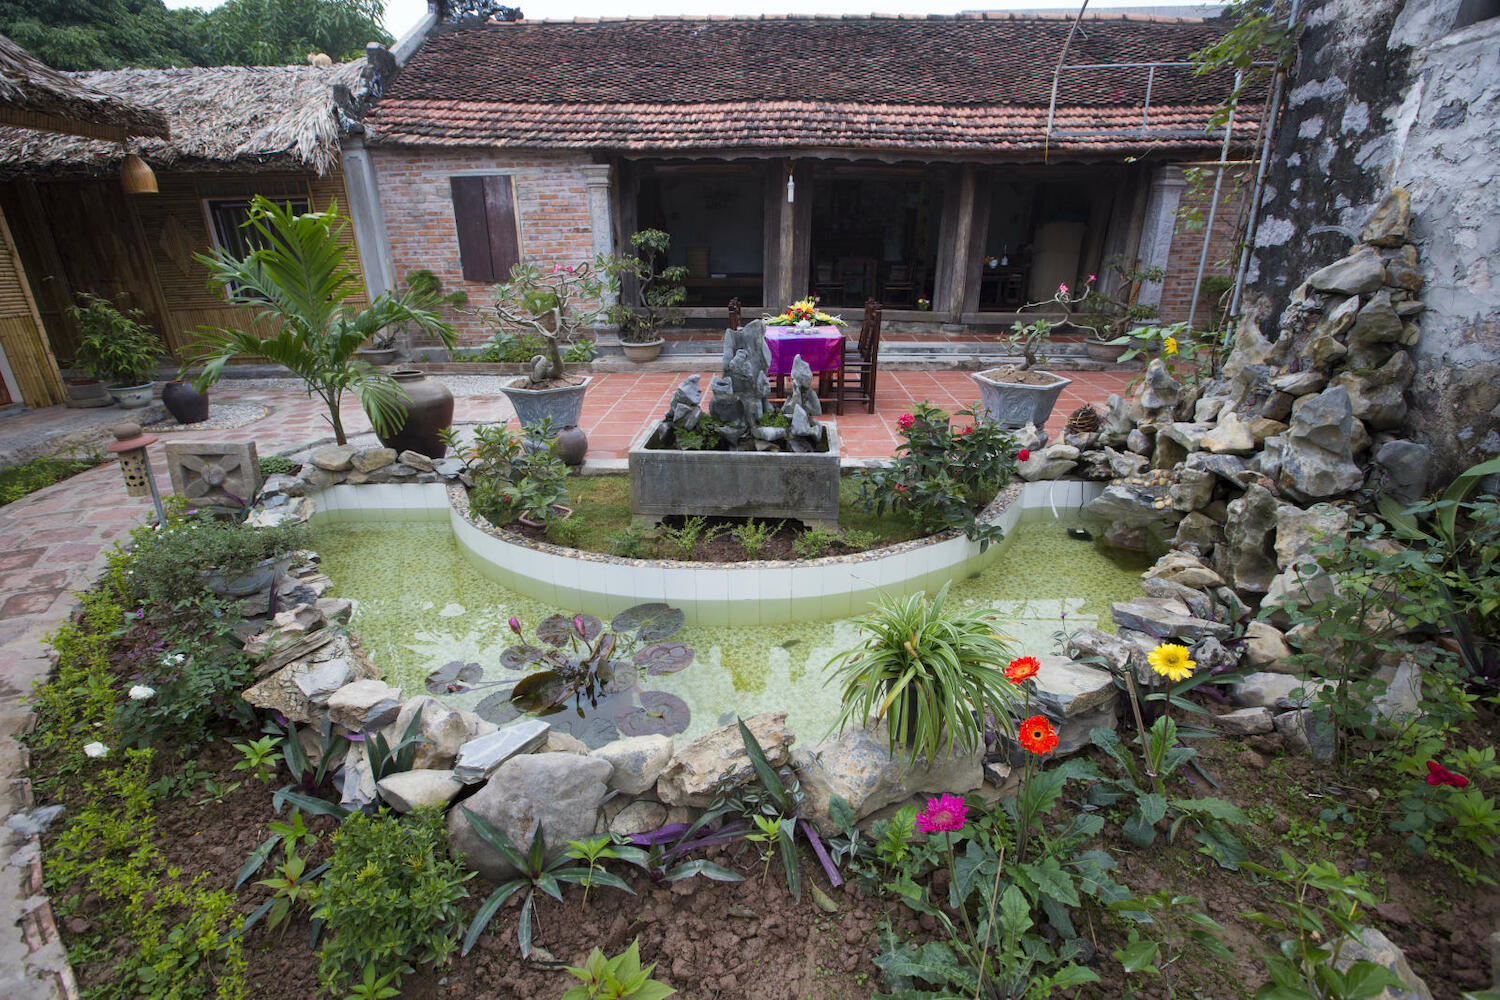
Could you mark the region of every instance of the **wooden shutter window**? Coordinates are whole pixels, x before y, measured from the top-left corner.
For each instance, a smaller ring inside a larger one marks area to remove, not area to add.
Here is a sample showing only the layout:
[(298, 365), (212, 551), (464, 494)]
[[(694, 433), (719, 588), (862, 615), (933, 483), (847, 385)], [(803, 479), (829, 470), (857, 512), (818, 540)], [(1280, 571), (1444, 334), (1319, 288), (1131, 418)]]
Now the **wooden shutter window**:
[(450, 177), (453, 205), (464, 281), (497, 282), (509, 280), (511, 268), (520, 260), (520, 243), (515, 204), (513, 175)]

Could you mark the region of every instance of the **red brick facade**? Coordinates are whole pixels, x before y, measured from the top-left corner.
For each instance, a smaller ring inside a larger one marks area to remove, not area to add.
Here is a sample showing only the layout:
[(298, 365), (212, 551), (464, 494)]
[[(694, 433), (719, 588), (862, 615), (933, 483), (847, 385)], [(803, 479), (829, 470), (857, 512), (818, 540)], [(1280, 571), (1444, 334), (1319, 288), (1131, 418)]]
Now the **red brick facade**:
[(593, 258), (593, 243), (586, 183), (581, 168), (592, 161), (588, 153), (507, 151), (475, 149), (378, 147), (371, 150), (397, 283), (414, 270), (428, 268), (442, 280), (445, 290), (464, 289), (470, 298), (467, 308), (454, 319), (460, 345), (480, 344), (496, 331), (488, 317), (494, 286), (463, 280), (450, 183), (453, 175), (514, 174), (522, 256), (544, 265), (575, 263)]
[[(1178, 220), (1169, 252), (1160, 306), (1160, 317), (1167, 323), (1187, 321), (1203, 240), (1203, 225), (1206, 221), (1213, 192), (1211, 171), (1201, 190), (1189, 187), (1179, 203)], [(1248, 195), (1248, 177), (1242, 169), (1226, 172), (1214, 223), (1204, 273), (1205, 281), (1194, 319), (1194, 326), (1200, 329), (1208, 327), (1213, 317), (1219, 295), (1207, 280), (1211, 275), (1232, 279), (1238, 264), (1240, 228)]]

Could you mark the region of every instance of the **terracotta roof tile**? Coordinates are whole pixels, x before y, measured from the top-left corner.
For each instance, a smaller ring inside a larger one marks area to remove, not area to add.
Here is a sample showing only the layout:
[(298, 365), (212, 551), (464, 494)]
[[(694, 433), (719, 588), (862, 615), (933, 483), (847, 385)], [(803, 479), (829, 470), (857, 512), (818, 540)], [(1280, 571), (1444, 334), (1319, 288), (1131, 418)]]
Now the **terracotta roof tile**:
[[(842, 148), (1020, 154), (1042, 149), (1054, 67), (1071, 24), (1065, 17), (631, 19), (594, 22), (534, 22), (437, 29), (419, 48), (366, 121), (371, 140), (378, 143), (635, 150)], [(1222, 140), (1203, 135), (1211, 113), (1231, 88), (1228, 77), (1195, 77), (1188, 68), (1156, 68), (1148, 120), (1142, 124), (1147, 69), (1066, 70), (1061, 79), (1050, 146), (1084, 152), (1210, 147)], [(1223, 24), (1100, 17), (1085, 20), (1069, 51), (1068, 64), (1181, 61), (1220, 35)]]

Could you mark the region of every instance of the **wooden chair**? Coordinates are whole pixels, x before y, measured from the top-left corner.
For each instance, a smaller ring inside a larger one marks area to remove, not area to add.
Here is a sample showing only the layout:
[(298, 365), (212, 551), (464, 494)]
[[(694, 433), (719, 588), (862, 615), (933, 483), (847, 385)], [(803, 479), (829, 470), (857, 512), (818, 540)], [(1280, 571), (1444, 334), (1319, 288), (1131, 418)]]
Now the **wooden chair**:
[(869, 414), (875, 410), (879, 350), (881, 335), (882, 305), (871, 297), (866, 301), (863, 320), (857, 342), (846, 343), (841, 367), (835, 374), (832, 388), (835, 414), (842, 415), (844, 402), (865, 403)]
[(728, 304), (729, 327), (732, 331), (741, 328), (741, 303), (739, 297), (733, 297)]

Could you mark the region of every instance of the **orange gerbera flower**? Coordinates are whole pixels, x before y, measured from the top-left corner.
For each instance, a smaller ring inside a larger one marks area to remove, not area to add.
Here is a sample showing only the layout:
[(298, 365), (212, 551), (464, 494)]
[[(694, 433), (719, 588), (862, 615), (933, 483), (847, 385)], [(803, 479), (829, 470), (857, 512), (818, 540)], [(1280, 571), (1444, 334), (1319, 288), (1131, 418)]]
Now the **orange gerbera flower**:
[(1059, 740), (1058, 734), (1047, 718), (1041, 715), (1035, 715), (1022, 722), (1018, 731), (1018, 740), (1023, 748), (1029, 752), (1038, 756), (1050, 753), (1057, 747)]
[(1037, 674), (1040, 668), (1040, 661), (1034, 656), (1024, 656), (1012, 660), (1004, 670), (1005, 675), (1013, 684), (1020, 684)]

